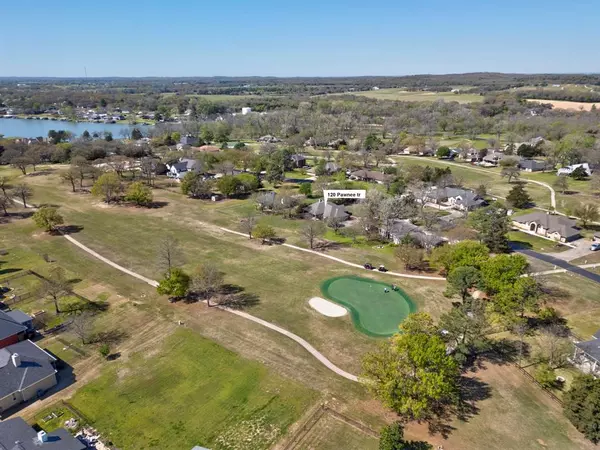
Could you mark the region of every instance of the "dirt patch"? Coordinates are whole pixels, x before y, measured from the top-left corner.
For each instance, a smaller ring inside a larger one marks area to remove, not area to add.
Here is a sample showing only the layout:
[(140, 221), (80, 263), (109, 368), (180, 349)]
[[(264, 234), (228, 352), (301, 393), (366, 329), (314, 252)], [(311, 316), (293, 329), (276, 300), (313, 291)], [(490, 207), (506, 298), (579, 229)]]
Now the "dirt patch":
[(586, 111), (590, 111), (593, 105), (600, 109), (600, 103), (592, 103), (569, 101), (550, 100), (532, 99), (527, 99), (527, 101), (543, 103), (544, 104), (552, 104), (555, 109), (575, 110), (577, 111), (581, 110)]

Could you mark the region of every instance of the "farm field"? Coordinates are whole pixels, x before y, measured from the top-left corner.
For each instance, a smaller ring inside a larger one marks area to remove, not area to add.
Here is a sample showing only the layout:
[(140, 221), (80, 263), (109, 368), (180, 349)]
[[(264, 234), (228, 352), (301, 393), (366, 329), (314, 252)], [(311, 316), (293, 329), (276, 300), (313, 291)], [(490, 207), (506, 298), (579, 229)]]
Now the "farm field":
[(103, 370), (101, 376), (78, 391), (70, 402), (93, 421), (93, 425), (119, 447), (130, 449), (154, 448), (178, 450), (200, 444), (215, 449), (237, 449), (260, 450), (270, 448), (318, 397), (317, 393), (272, 373), (259, 363), (249, 361), (187, 330), (179, 330), (149, 354), (135, 354), (127, 361)]
[(527, 101), (536, 102), (553, 105), (554, 109), (559, 109), (579, 111), (591, 111), (593, 106), (600, 109), (600, 103), (578, 102), (574, 101), (554, 100), (538, 99), (532, 98), (528, 98)]
[(432, 102), (442, 100), (450, 102), (455, 101), (461, 103), (483, 102), (484, 97), (477, 94), (456, 94), (449, 92), (407, 91), (400, 89), (380, 89), (367, 91), (353, 92), (351, 94), (382, 100), (389, 100), (413, 102)]

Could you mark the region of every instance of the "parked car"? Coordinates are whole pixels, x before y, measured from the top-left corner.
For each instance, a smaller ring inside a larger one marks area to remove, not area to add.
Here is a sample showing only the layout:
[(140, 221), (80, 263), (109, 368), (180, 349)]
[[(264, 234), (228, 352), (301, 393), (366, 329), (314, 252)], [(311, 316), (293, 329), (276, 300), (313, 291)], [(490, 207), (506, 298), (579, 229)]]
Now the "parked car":
[(592, 251), (596, 251), (600, 250), (600, 243), (594, 243), (590, 246), (590, 250)]
[(374, 268), (374, 266), (373, 265), (369, 263), (365, 263), (363, 267), (368, 270), (373, 270)]

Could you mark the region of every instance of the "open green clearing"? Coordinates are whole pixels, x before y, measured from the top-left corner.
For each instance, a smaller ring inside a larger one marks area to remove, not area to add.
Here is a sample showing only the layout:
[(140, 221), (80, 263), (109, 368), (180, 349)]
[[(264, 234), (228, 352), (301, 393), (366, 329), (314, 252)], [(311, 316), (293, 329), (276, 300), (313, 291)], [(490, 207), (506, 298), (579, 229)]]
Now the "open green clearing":
[(275, 375), (260, 364), (246, 360), (199, 336), (188, 330), (180, 330), (166, 340), (154, 356), (137, 354), (124, 364), (107, 368), (100, 377), (79, 390), (71, 403), (92, 420), (94, 425), (119, 447), (130, 449), (152, 448), (177, 450), (200, 445), (216, 449), (241, 449), (256, 450), (270, 448), (318, 397), (315, 392)]
[(362, 332), (370, 336), (381, 337), (391, 336), (398, 331), (398, 325), (411, 313), (417, 309), (411, 299), (401, 290), (393, 290), (392, 285), (365, 278), (350, 276), (343, 276), (327, 280), (323, 283), (321, 288), (324, 295), (335, 302), (349, 309), (355, 326)]
[(511, 243), (518, 245), (522, 248), (548, 253), (550, 252), (555, 253), (561, 252), (569, 249), (569, 247), (550, 240), (535, 236), (519, 231), (510, 231), (508, 234), (508, 238)]
[(389, 100), (413, 102), (432, 102), (440, 100), (449, 101), (455, 101), (461, 103), (483, 102), (484, 97), (477, 94), (457, 94), (449, 92), (407, 91), (400, 89), (391, 88), (389, 89), (384, 89), (355, 92), (350, 93), (352, 94), (382, 100)]

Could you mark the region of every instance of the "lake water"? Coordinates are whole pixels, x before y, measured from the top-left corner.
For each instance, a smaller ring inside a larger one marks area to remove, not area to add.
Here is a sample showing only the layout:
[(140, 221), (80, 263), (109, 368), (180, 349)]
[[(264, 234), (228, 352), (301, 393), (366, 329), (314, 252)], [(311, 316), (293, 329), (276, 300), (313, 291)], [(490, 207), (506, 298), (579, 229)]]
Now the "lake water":
[(144, 133), (150, 128), (149, 126), (137, 125), (133, 126), (126, 124), (106, 124), (100, 123), (78, 122), (26, 119), (12, 119), (0, 118), (0, 134), (6, 137), (19, 137), (26, 138), (47, 137), (49, 130), (64, 130), (69, 131), (76, 136), (81, 135), (86, 129), (91, 135), (95, 132), (100, 133), (107, 132), (111, 132), (115, 139), (122, 138), (121, 130), (126, 130), (130, 132), (133, 128), (138, 128)]

